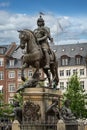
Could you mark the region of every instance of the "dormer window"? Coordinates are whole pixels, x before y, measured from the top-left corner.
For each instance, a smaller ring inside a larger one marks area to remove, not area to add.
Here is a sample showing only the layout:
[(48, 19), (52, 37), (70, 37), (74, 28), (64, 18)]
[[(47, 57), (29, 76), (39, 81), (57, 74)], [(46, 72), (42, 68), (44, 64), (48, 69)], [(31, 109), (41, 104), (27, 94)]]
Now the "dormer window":
[(0, 54), (4, 54), (4, 48), (0, 48)]
[(62, 49), (62, 52), (66, 51), (64, 50), (66, 49)]
[(71, 51), (74, 51), (76, 49), (72, 48)]
[(85, 49), (82, 47), (79, 49), (82, 51)]
[(62, 57), (61, 55), (61, 65), (64, 65), (62, 66), (67, 65), (69, 64), (69, 57), (67, 55), (63, 55)]
[(10, 60), (9, 63), (10, 66), (14, 66), (14, 60)]
[(52, 50), (55, 52), (57, 52), (57, 50), (55, 49)]
[(82, 56), (80, 55), (76, 55), (75, 57), (76, 65), (80, 65), (81, 63)]

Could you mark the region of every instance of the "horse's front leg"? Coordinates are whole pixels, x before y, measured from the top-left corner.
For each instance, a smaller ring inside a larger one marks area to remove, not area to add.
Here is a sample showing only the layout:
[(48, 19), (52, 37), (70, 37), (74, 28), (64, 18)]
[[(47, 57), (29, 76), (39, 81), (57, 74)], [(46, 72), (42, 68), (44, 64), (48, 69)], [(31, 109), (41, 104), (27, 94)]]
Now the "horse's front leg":
[(49, 69), (44, 69), (43, 67), (43, 70), (46, 75), (48, 79), (49, 85), (49, 87), (52, 87), (51, 76), (49, 71), (47, 70)]
[(35, 67), (36, 69), (34, 73), (32, 78), (39, 80), (40, 76), (39, 69), (39, 61), (36, 61), (35, 63)]
[(24, 75), (24, 71), (26, 67), (27, 69), (28, 65), (29, 64), (25, 63), (22, 65), (21, 72), (21, 78), (24, 82), (26, 79)]

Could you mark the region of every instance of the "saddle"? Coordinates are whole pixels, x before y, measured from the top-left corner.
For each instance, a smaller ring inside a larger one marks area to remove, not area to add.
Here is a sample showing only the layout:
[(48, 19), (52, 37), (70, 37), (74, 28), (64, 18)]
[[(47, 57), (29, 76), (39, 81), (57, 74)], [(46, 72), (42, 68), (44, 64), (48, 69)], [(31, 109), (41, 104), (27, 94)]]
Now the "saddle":
[[(49, 48), (48, 52), (50, 60), (50, 63), (53, 63), (55, 56), (54, 52)], [(41, 55), (41, 57), (45, 57), (43, 50), (40, 45), (39, 46), (38, 44)]]

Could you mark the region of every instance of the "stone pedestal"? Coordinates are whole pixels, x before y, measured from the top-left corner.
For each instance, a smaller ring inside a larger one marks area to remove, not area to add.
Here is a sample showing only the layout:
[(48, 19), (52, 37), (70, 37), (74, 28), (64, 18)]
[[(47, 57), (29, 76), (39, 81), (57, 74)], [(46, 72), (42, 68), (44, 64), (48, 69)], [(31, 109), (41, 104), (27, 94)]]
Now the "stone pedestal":
[(18, 121), (16, 120), (15, 119), (12, 125), (12, 130), (20, 130), (20, 125)]
[(86, 130), (84, 128), (84, 124), (82, 120), (80, 119), (76, 121), (78, 121), (78, 130)]
[(27, 102), (25, 101), (29, 100), (35, 104), (37, 105), (37, 103), (40, 107), (40, 113), (41, 117), (40, 117), (42, 122), (45, 121), (45, 113), (47, 108), (54, 97), (58, 98), (59, 100), (59, 105), (60, 103), (60, 99), (62, 95), (61, 91), (49, 88), (42, 87), (39, 87), (35, 88), (25, 88), (23, 94), (23, 102)]
[(57, 124), (57, 130), (66, 130), (64, 121), (63, 120), (59, 120)]
[(84, 130), (87, 130), (87, 120), (85, 120), (83, 121), (84, 125)]

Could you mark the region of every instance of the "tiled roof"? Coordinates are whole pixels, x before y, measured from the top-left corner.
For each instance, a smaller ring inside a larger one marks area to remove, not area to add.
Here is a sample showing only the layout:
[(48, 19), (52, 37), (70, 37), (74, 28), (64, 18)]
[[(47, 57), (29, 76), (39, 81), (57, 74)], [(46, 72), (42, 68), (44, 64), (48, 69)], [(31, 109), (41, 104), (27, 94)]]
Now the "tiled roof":
[(80, 56), (85, 57), (87, 54), (87, 43), (77, 43), (79, 44), (74, 44), (60, 45), (55, 45), (50, 47), (54, 50), (56, 50), (57, 59), (58, 57), (59, 59), (62, 55), (66, 55), (70, 57), (75, 57), (75, 55), (82, 55)]
[[(83, 57), (81, 65), (85, 65), (85, 58), (87, 55), (87, 43), (77, 43), (79, 44), (74, 44), (60, 45), (52, 45), (51, 48), (52, 50), (57, 51), (55, 53), (59, 63), (59, 66), (61, 66), (61, 59), (60, 61), (61, 56), (66, 55), (69, 57), (70, 57), (69, 67), (70, 66), (76, 65), (75, 64), (75, 56), (77, 55), (81, 55)], [(22, 50), (19, 48), (16, 52), (15, 50), (11, 56), (16, 59), (18, 59), (18, 63), (17, 61), (15, 65), (16, 69), (18, 66), (20, 68), (21, 63), (20, 60), (23, 55)], [(7, 66), (8, 68), (10, 67), (8, 66)]]
[(22, 49), (19, 48), (18, 50), (13, 52), (12, 57), (14, 58), (21, 59), (21, 57), (25, 54), (22, 53)]

